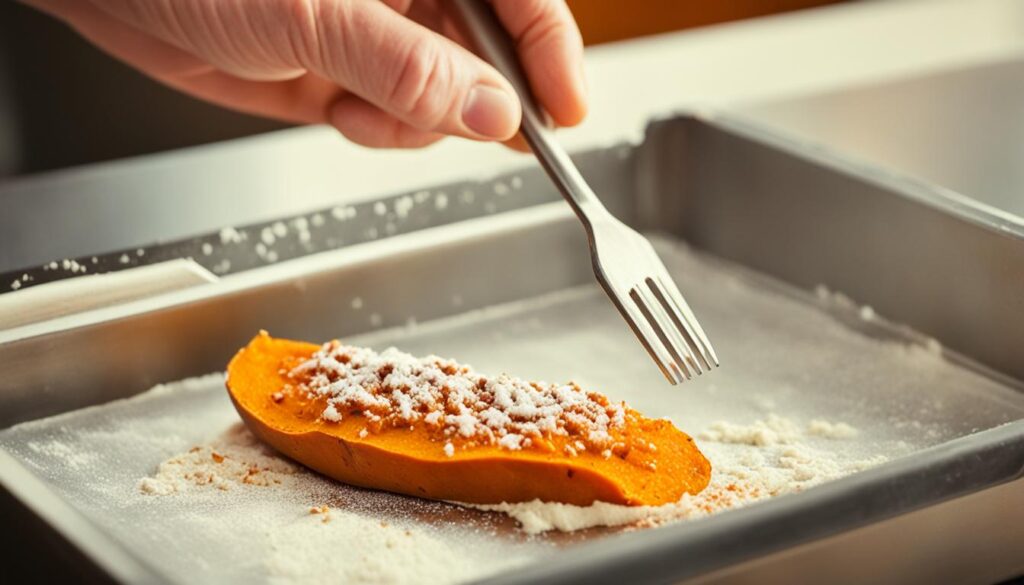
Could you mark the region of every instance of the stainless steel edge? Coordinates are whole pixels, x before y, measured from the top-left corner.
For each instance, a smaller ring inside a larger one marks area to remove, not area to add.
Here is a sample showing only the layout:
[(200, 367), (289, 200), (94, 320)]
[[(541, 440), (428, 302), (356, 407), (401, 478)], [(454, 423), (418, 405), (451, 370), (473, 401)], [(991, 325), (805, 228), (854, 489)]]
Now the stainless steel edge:
[[(43, 483), (0, 447), (0, 490), (6, 491), (25, 507), (25, 511), (37, 517), (44, 522), (69, 545), (79, 549), (85, 560), (117, 582), (139, 584), (158, 584), (169, 583), (165, 576), (160, 574), (144, 561), (121, 546), (71, 506), (56, 495)], [(5, 526), (8, 531), (14, 526)]]
[(578, 583), (676, 583), (726, 567), (840, 533), (1024, 477), (1024, 421), (1017, 422), (949, 442), (905, 458), (796, 494), (786, 495), (708, 519), (607, 538), (567, 551), (551, 562), (479, 581), (491, 585)]
[[(510, 213), (502, 217), (472, 220), (446, 230), (430, 230), (281, 264), (187, 290), (75, 315), (0, 333), (0, 356), (7, 370), (0, 382), (0, 427), (117, 399), (160, 383), (223, 369), (233, 350), (262, 328), (280, 336), (308, 339), (329, 339), (384, 327), (397, 326), (537, 295), (592, 281), (583, 233), (564, 204), (556, 203)], [(502, 279), (503, 286), (495, 290), (492, 284), (499, 274), (530, 274), (530, 278)], [(529, 252), (538, 247), (564, 250), (560, 253), (537, 257)], [(429, 290), (418, 284), (431, 281)], [(59, 368), (40, 366), (61, 363)]]
[(698, 247), (808, 290), (822, 284), (944, 343), (952, 349), (1018, 379), (1024, 379), (1024, 235), (1024, 220), (944, 189), (869, 165), (852, 161), (829, 150), (787, 138), (758, 125), (722, 115), (704, 114), (657, 121), (649, 127), (647, 141), (638, 149), (638, 210), (642, 226), (678, 234)]
[[(287, 337), (326, 338), (437, 317), (535, 295), (591, 281), (583, 232), (561, 204), (540, 204), (492, 218), (482, 217), (435, 230), (425, 229), (241, 273), (211, 285), (0, 334), (0, 356), (11, 372), (0, 381), (0, 425), (95, 404), (142, 390), (154, 384), (222, 368), (230, 348), (239, 346), (254, 330), (245, 314), (260, 313), (260, 326)], [(813, 286), (815, 277), (877, 307), (884, 315), (916, 325), (914, 307), (887, 299), (884, 288), (902, 289), (903, 281), (844, 280), (846, 246), (821, 246), (810, 256), (780, 254), (810, 235), (794, 227), (796, 207), (746, 209), (729, 222), (735, 197), (763, 198), (765, 204), (803, 202), (814, 196), (839, 205), (839, 211), (856, 211), (855, 201), (865, 202), (876, 211), (891, 204), (991, 246), (1016, 263), (1024, 246), (1019, 236), (953, 212), (953, 208), (925, 205), (882, 178), (865, 179), (857, 169), (818, 153), (807, 154), (791, 143), (746, 136), (747, 127), (722, 124), (714, 117), (688, 117), (656, 123), (643, 146), (627, 150), (610, 171), (620, 188), (616, 204), (629, 208), (630, 185), (638, 187), (638, 209), (633, 222), (682, 235), (705, 249), (802, 286)], [(690, 577), (1005, 482), (1021, 477), (1024, 466), (1024, 420), (953, 441), (837, 482), (702, 521), (617, 537), (562, 553), (547, 565), (495, 578), (493, 582), (660, 581)], [(1017, 281), (992, 283), (989, 278), (1007, 276), (988, 265), (981, 283), (998, 294), (989, 311), (1004, 310)], [(799, 194), (780, 167), (817, 177), (825, 192)], [(814, 205), (816, 233), (827, 242), (835, 215)], [(967, 344), (965, 353), (996, 367), (988, 346)], [(728, 154), (749, 154), (748, 174), (738, 173)], [(43, 487), (24, 498), (31, 506), (54, 496)], [(0, 485), (9, 486), (16, 474), (0, 465)], [(67, 366), (50, 371), (40, 367), (40, 356)], [(866, 236), (855, 231), (842, 234), (852, 246)], [(969, 317), (971, 306), (952, 305)], [(559, 254), (536, 254), (536, 250), (559, 249)], [(714, 234), (701, 225), (705, 221), (718, 227)], [(511, 274), (529, 274), (530, 278), (498, 278)], [(356, 297), (365, 302), (358, 310), (350, 302)], [(205, 332), (198, 340), (188, 330)], [(432, 281), (429, 292), (418, 283)], [(1001, 322), (1014, 324), (1012, 313)], [(1000, 370), (1022, 377), (1011, 368)]]
[[(17, 263), (0, 275), (0, 296), (58, 280), (71, 280), (83, 276), (113, 272), (185, 257), (221, 277), (318, 253), (345, 248), (476, 218), (560, 200), (558, 192), (535, 163), (485, 179), (471, 179), (350, 203), (342, 203), (297, 214), (171, 240), (119, 239), (123, 246), (115, 249), (83, 249), (67, 258), (58, 258), (39, 264)], [(572, 158), (589, 179), (609, 187), (608, 205), (624, 221), (632, 220), (633, 205), (624, 194), (631, 184), (632, 146), (626, 144), (579, 153)], [(52, 198), (69, 190), (63, 172), (52, 177), (42, 176), (32, 180), (40, 192), (37, 198), (22, 198), (18, 211), (28, 217), (45, 216)], [(123, 182), (108, 181), (107, 188), (124, 196), (132, 193), (138, 183), (160, 178), (159, 170), (127, 162)], [(91, 211), (107, 218), (121, 218), (124, 212), (108, 201)], [(165, 219), (144, 214), (132, 221), (144, 226)], [(8, 242), (14, 251), (9, 261), (16, 261), (19, 242)], [(187, 231), (187, 223), (176, 228)], [(6, 235), (0, 234), (1, 246)]]

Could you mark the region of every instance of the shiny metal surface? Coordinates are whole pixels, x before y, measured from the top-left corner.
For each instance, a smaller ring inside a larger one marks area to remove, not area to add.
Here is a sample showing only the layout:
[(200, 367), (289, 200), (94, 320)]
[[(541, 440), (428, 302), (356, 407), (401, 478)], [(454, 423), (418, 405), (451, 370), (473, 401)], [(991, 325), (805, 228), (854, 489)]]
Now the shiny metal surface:
[[(1019, 351), (1024, 333), (1024, 282), (1014, 276), (1024, 273), (1024, 225), (925, 185), (895, 179), (820, 152), (812, 152), (750, 124), (714, 117), (678, 117), (653, 124), (643, 144), (602, 154), (603, 170), (618, 183), (608, 190), (610, 203), (626, 207), (632, 226), (680, 236), (698, 247), (805, 289), (822, 283), (869, 304), (891, 320), (909, 324), (973, 360), (1001, 371), (1007, 377), (967, 364), (1015, 389), (1024, 377)], [(7, 372), (0, 380), (0, 412), (4, 425), (125, 397), (159, 383), (217, 370), (257, 327), (272, 329), (276, 335), (312, 339), (342, 336), (489, 307), (590, 282), (582, 235), (561, 202), (548, 202), (493, 217), (483, 216), (267, 266), (187, 290), (0, 333), (0, 358)], [(1020, 478), (1024, 464), (1024, 421), (1016, 421), (958, 437), (886, 465), (764, 506), (702, 522), (629, 534), (564, 551), (549, 562), (500, 578), (505, 583), (575, 581), (597, 582), (670, 581), (698, 576), (972, 493), (983, 495), (995, 486)], [(37, 504), (27, 470), (0, 468), (0, 484), (17, 483), (19, 499)], [(66, 518), (58, 527), (72, 542), (92, 536)], [(871, 543), (880, 551), (900, 544), (891, 537)], [(686, 400), (685, 394), (666, 392), (649, 400)], [(342, 299), (373, 299), (361, 312)], [(953, 279), (946, 267), (970, 264)], [(839, 402), (824, 389), (815, 400)], [(130, 571), (146, 570), (142, 562), (128, 565)], [(887, 396), (897, 403), (905, 396), (897, 391)]]
[(646, 239), (609, 213), (554, 136), (545, 114), (535, 98), (516, 54), (515, 44), (488, 3), (476, 0), (452, 0), (477, 48), (511, 83), (522, 103), (522, 134), (545, 170), (579, 218), (587, 233), (595, 275), (602, 287), (648, 353), (671, 384), (677, 384), (718, 366), (719, 361), (710, 341), (658, 256)]
[(642, 227), (681, 234), (697, 246), (809, 290), (821, 285), (845, 294), (975, 360), (1018, 379), (1024, 379), (1024, 280), (1016, 276), (1024, 273), (1024, 219), (998, 211), (957, 193), (800, 143), (766, 130), (762, 125), (721, 118), (708, 122), (678, 117), (651, 126), (637, 162)]
[[(741, 110), (746, 116), (843, 154), (856, 157), (893, 171), (906, 174), (955, 191), (996, 208), (1024, 217), (1024, 108), (1024, 55), (1001, 61), (967, 67), (950, 68), (940, 72), (896, 78), (884, 82), (853, 86), (839, 90), (764, 103)], [(1023, 22), (1008, 15), (1010, 22)]]

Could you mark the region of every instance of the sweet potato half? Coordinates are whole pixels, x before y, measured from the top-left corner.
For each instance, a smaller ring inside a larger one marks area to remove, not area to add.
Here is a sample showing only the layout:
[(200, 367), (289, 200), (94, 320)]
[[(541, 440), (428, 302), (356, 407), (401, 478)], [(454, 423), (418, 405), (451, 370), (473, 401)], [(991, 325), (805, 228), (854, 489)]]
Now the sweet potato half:
[(286, 369), (319, 350), (316, 344), (273, 338), (263, 331), (235, 355), (228, 367), (227, 390), (240, 416), (255, 435), (285, 455), (325, 475), (345, 483), (432, 499), (485, 504), (539, 500), (587, 506), (597, 501), (626, 505), (660, 505), (677, 501), (686, 493), (694, 494), (705, 488), (710, 478), (711, 466), (689, 437), (666, 420), (647, 419), (630, 410), (626, 427), (616, 430), (616, 441), (638, 447), (618, 450), (614, 455), (587, 452), (571, 455), (565, 452), (573, 437), (549, 436), (545, 447), (510, 451), (495, 445), (480, 445), (445, 453), (445, 442), (422, 426), (380, 429), (366, 433), (367, 422), (359, 413), (349, 414), (336, 423), (322, 420), (325, 398), (292, 392), (284, 397), (281, 390), (290, 383)]

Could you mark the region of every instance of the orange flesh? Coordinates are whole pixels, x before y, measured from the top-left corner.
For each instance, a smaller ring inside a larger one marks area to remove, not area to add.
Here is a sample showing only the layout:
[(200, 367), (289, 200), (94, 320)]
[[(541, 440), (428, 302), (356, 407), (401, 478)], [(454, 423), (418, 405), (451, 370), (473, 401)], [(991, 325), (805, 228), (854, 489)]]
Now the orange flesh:
[(294, 392), (280, 395), (284, 386), (295, 383), (286, 376), (288, 370), (320, 349), (316, 344), (272, 338), (263, 331), (235, 355), (229, 364), (227, 386), (231, 399), (248, 428), (262, 440), (289, 457), (325, 475), (345, 483), (433, 499), (485, 504), (538, 500), (588, 506), (596, 501), (635, 506), (668, 504), (705, 489), (710, 479), (711, 466), (689, 437), (666, 420), (647, 419), (627, 407), (626, 425), (614, 431), (613, 437), (630, 448), (619, 449), (609, 457), (588, 451), (569, 456), (564, 449), (578, 437), (550, 436), (533, 448), (511, 451), (492, 445), (476, 445), (465, 449), (457, 448), (450, 458), (444, 451), (445, 441), (423, 426), (384, 428), (360, 436), (360, 432), (371, 426), (361, 414), (347, 414), (337, 423), (320, 419), (327, 399)]

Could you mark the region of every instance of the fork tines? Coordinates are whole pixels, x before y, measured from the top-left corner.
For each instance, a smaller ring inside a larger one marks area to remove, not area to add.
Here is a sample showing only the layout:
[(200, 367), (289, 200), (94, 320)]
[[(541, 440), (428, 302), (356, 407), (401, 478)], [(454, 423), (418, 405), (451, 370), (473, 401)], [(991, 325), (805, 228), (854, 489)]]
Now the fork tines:
[(649, 276), (633, 286), (628, 293), (632, 304), (624, 303), (620, 305), (640, 340), (670, 382), (675, 384), (691, 378), (719, 365), (719, 360), (706, 335), (672, 280), (662, 268), (663, 273)]

